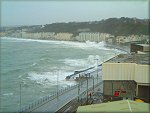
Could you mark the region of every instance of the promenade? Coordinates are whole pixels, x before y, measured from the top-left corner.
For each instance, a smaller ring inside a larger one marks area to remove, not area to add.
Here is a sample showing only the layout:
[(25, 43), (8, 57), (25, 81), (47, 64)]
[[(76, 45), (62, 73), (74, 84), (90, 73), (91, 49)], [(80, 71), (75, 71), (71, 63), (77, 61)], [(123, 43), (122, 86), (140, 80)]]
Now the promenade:
[(88, 98), (88, 93), (92, 91), (92, 93), (95, 89), (96, 91), (96, 87), (102, 90), (102, 81), (101, 74), (102, 76), (101, 69), (101, 65), (98, 69), (98, 79), (97, 76), (97, 70), (94, 71), (89, 74), (94, 77), (90, 78), (89, 78), (84, 81), (78, 83), (77, 85), (69, 87), (65, 89), (60, 90), (55, 94), (51, 96), (44, 97), (44, 98), (37, 101), (38, 102), (33, 103), (27, 107), (21, 109), (20, 113), (26, 112), (27, 113), (38, 112), (42, 113), (46, 112), (55, 113), (57, 111), (69, 102), (73, 100), (74, 99), (83, 99)]

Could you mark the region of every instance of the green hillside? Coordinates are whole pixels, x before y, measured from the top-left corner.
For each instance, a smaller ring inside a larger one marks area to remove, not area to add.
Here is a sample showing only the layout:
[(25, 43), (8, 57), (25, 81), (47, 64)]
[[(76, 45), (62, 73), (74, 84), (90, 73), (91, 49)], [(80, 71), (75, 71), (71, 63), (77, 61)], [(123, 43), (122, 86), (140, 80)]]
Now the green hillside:
[[(48, 24), (44, 25), (44, 27), (31, 31), (34, 32), (65, 32), (69, 32), (75, 34), (75, 35), (82, 31), (82, 29), (89, 29), (88, 32), (96, 32), (109, 33), (113, 35), (125, 35), (125, 36), (134, 34), (137, 35), (143, 34), (144, 35), (149, 35), (149, 20), (143, 19), (127, 18), (121, 17), (123, 18), (111, 18), (104, 20), (99, 21), (83, 22), (76, 22), (62, 23), (58, 23)], [(79, 30), (80, 28), (80, 31)]]

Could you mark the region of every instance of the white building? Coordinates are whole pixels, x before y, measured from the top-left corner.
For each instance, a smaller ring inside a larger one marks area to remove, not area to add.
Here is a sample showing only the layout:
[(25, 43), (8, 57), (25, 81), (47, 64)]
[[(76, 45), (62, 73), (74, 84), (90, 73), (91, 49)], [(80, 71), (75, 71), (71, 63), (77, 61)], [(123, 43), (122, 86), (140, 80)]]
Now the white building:
[(137, 35), (132, 35), (128, 36), (117, 36), (116, 38), (116, 42), (119, 43), (125, 43), (129, 42), (140, 41), (147, 40), (148, 38), (148, 36), (144, 35), (139, 36)]
[(83, 32), (79, 33), (79, 35), (75, 38), (79, 41), (89, 41), (87, 40), (96, 42), (107, 41), (105, 40), (112, 36), (112, 35), (106, 33), (92, 32)]
[(38, 32), (34, 33), (22, 32), (22, 37), (24, 38), (28, 38), (41, 39), (49, 39), (54, 37), (55, 33), (53, 32)]
[(72, 33), (66, 33), (68, 32), (64, 33), (66, 32), (62, 32), (58, 33), (54, 36), (56, 40), (71, 40), (71, 39), (73, 35)]

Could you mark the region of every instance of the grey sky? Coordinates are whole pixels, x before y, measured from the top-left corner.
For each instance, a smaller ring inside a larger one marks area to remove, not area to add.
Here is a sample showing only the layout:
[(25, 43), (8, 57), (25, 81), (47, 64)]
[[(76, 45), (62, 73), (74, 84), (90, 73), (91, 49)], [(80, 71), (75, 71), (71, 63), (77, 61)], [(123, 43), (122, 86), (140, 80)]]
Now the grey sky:
[(110, 1), (105, 0), (97, 1), (99, 0), (91, 1), (63, 1), (59, 0), (59, 1), (30, 1), (12, 1), (7, 1), (3, 0), (2, 2), (1, 0), (1, 25), (3, 26), (24, 25), (41, 25), (48, 24), (56, 22), (60, 22), (87, 21), (92, 21), (110, 18), (115, 17), (129, 17), (133, 18), (134, 17), (144, 19), (148, 19), (149, 17), (149, 10), (148, 12), (149, 6), (149, 0), (133, 0), (135, 1), (126, 0), (120, 1), (122, 0), (108, 0)]

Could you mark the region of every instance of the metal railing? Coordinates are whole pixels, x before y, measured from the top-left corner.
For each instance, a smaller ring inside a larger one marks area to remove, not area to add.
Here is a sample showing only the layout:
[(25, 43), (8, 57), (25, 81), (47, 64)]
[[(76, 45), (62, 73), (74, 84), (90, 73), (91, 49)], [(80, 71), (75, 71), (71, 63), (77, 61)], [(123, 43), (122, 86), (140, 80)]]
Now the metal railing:
[[(76, 106), (84, 104), (88, 101), (87, 98), (87, 94), (87, 90), (86, 90), (81, 93), (76, 97), (71, 99), (68, 103), (64, 104), (64, 106), (57, 110), (55, 113), (59, 113), (63, 112), (70, 107), (76, 105)], [(101, 85), (103, 83), (101, 82), (97, 83), (99, 84), (94, 85), (95, 88)], [(89, 88), (88, 91), (91, 91), (93, 88), (93, 86)], [(89, 100), (91, 98), (89, 97), (88, 97)], [(80, 96), (80, 100), (79, 98)]]
[(78, 85), (77, 83), (76, 85), (65, 87), (67, 88), (61, 89), (57, 92), (59, 93), (55, 92), (51, 95), (48, 95), (44, 97), (39, 99), (40, 100), (35, 101), (27, 106), (24, 107), (17, 111), (16, 113), (22, 113), (26, 112), (26, 113), (31, 111), (40, 106), (41, 106), (46, 103), (53, 100), (54, 99), (58, 97), (56, 96), (59, 96), (63, 94), (63, 93), (67, 93), (66, 92), (71, 90), (77, 87)]
[[(48, 95), (39, 99), (40, 100), (35, 101), (27, 106), (24, 107), (17, 111), (16, 113), (26, 113), (31, 112), (35, 109), (45, 104), (50, 101), (51, 101), (64, 93), (66, 93), (66, 92), (74, 89), (79, 86), (78, 85), (78, 84), (75, 85), (66, 87), (66, 88), (58, 90), (58, 94), (57, 92), (55, 92), (51, 95)], [(95, 85), (94, 86), (95, 87), (96, 87), (100, 84), (102, 84), (100, 83), (102, 82), (98, 83)], [(83, 84), (85, 83), (85, 85), (87, 81), (85, 81), (87, 80), (83, 81), (82, 85)], [(89, 88), (88, 90), (89, 90), (92, 89), (93, 86), (90, 87)], [(83, 92), (86, 92), (87, 90), (85, 91)], [(92, 79), (91, 77), (90, 79)]]

